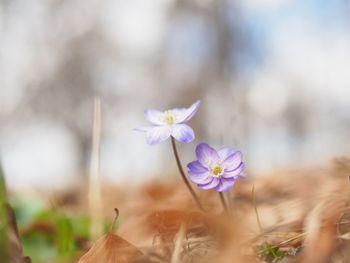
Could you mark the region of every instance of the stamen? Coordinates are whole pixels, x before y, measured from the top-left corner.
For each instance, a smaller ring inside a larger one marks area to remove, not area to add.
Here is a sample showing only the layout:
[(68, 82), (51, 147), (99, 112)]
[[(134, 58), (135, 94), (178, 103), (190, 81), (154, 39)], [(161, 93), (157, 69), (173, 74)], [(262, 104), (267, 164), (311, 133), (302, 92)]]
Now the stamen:
[(164, 118), (164, 122), (168, 125), (172, 125), (174, 122), (174, 117), (170, 114), (172, 113), (167, 112)]
[(222, 167), (218, 165), (217, 165), (213, 167), (212, 170), (213, 174), (218, 177), (219, 177), (222, 172)]

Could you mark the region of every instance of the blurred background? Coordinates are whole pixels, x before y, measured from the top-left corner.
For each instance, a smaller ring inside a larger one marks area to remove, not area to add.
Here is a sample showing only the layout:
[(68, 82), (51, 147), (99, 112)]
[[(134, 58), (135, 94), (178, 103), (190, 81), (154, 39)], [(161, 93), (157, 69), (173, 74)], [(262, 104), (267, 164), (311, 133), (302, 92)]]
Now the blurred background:
[(332, 157), (349, 154), (350, 150), (349, 130), (350, 126), (350, 3), (346, 0), (246, 0), (242, 1), (224, 0), (104, 0), (0, 0), (0, 154), (9, 186), (14, 189), (29, 187), (40, 189), (61, 189), (83, 180), (89, 168), (92, 141), (93, 103), (95, 96), (102, 100), (101, 174), (107, 179), (118, 183), (128, 180), (136, 184), (151, 180), (164, 180), (170, 169), (175, 169), (169, 141), (155, 146), (148, 146), (142, 133), (133, 132), (132, 128), (148, 124), (142, 113), (145, 108), (165, 110), (175, 107), (187, 107), (198, 99), (202, 101), (200, 110), (190, 123), (196, 133), (196, 143), (178, 146), (185, 164), (193, 160), (195, 144), (204, 140), (217, 147), (228, 145), (241, 149), (252, 174), (284, 167), (306, 167), (326, 164)]

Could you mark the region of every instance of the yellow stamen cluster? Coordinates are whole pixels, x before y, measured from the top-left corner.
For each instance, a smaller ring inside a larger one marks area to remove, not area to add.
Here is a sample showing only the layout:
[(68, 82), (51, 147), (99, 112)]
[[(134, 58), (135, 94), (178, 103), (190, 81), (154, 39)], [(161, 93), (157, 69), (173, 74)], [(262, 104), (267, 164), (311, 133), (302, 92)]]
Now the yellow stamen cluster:
[(164, 122), (168, 125), (172, 125), (174, 122), (174, 118), (170, 113), (166, 113), (165, 117), (164, 118)]
[(218, 165), (215, 166), (211, 169), (214, 175), (218, 177), (219, 177), (222, 172), (222, 167)]

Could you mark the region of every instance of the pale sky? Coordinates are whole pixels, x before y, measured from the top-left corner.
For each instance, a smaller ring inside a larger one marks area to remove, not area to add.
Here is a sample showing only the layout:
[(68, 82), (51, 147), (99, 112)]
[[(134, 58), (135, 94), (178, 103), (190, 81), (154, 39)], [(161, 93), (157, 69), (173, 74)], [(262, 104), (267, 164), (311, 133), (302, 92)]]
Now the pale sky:
[[(239, 58), (239, 81), (247, 91), (248, 104), (255, 116), (251, 141), (245, 146), (251, 169), (262, 171), (292, 165), (316, 165), (325, 163), (334, 156), (348, 153), (345, 133), (335, 123), (333, 128), (328, 127), (333, 115), (326, 115), (329, 108), (337, 115), (346, 115), (350, 106), (350, 76), (348, 72), (350, 65), (350, 34), (345, 1), (295, 0), (246, 0), (239, 3), (243, 31), (253, 42), (255, 53), (243, 51)], [(149, 147), (141, 134), (133, 133), (132, 128), (148, 123), (143, 119), (142, 110), (152, 99), (149, 92), (153, 84), (147, 77), (147, 70), (140, 68), (115, 68), (112, 60), (110, 67), (95, 65), (97, 73), (102, 70), (107, 78), (98, 81), (106, 81), (106, 87), (111, 83), (117, 82), (121, 84), (116, 92), (125, 98), (130, 99), (129, 85), (136, 86), (140, 96), (140, 104), (123, 116), (108, 117), (108, 134), (104, 134), (102, 145), (102, 174), (115, 181), (130, 180), (140, 182), (160, 174), (172, 156), (168, 144)], [(14, 132), (3, 129), (0, 133), (0, 153), (9, 184), (14, 187), (24, 187), (30, 185), (41, 188), (48, 185), (53, 188), (63, 187), (76, 179), (77, 168), (76, 143), (74, 138), (65, 128), (54, 122), (39, 120), (35, 123), (19, 123)], [(43, 65), (41, 74), (49, 74), (54, 67), (58, 55), (40, 41), (44, 38), (39, 34), (45, 26), (45, 8), (36, 1), (29, 1), (24, 5), (14, 5), (5, 12), (10, 12), (11, 30), (7, 30), (4, 21), (0, 19), (1, 42), (0, 47), (0, 112), (5, 113), (11, 112), (25, 95), (24, 91), (25, 83), (35, 80), (39, 74), (32, 67), (33, 61), (39, 60)], [(126, 55), (143, 58), (157, 52), (161, 47), (161, 40), (165, 35), (165, 23), (172, 1), (156, 0), (108, 1), (99, 9), (96, 1), (86, 1), (85, 9), (78, 8), (83, 2), (72, 1), (71, 7), (75, 14), (63, 20), (73, 26), (70, 33), (78, 35), (87, 30), (89, 21), (97, 19), (101, 32), (109, 37), (112, 43), (122, 49)], [(300, 101), (312, 101), (315, 117), (309, 128), (309, 134), (300, 147), (290, 136), (283, 120), (290, 98), (295, 90), (295, 83), (300, 84)], [(205, 57), (206, 49), (197, 48), (198, 41), (206, 37), (206, 27), (201, 21), (184, 18), (174, 29), (171, 36), (170, 55), (176, 57), (178, 47)], [(185, 161), (191, 161), (194, 156), (188, 153), (195, 148), (195, 144), (187, 146)], [(190, 55), (186, 62), (195, 68), (196, 64)], [(190, 30), (192, 38), (184, 38), (184, 30)], [(39, 44), (41, 52), (35, 58), (32, 51), (37, 49)], [(35, 34), (36, 43), (27, 42)], [(18, 13), (28, 22), (24, 23), (18, 17)], [(73, 20), (77, 17), (86, 17), (86, 20)], [(202, 105), (204, 112), (211, 105)], [(53, 32), (50, 40), (56, 41)], [(208, 122), (216, 121), (209, 116)]]

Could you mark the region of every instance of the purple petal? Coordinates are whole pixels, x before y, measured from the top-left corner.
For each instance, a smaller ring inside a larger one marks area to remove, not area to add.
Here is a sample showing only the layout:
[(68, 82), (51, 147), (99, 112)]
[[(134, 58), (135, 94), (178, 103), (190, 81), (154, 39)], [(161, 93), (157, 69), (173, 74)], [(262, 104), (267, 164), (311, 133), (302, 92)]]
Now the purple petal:
[(197, 173), (189, 172), (189, 177), (191, 180), (193, 182), (197, 184), (207, 184), (211, 182), (212, 182), (213, 178), (209, 173)]
[(246, 175), (246, 174), (242, 172), (242, 173), (239, 174), (234, 176), (233, 178), (236, 180), (239, 179), (245, 179)]
[(237, 168), (233, 170), (229, 170), (225, 169), (224, 172), (225, 173), (221, 176), (224, 178), (236, 178), (242, 176), (243, 176), (242, 173), (245, 167), (244, 163), (242, 162)]
[(213, 163), (221, 161), (220, 160), (220, 158), (218, 154), (215, 149), (214, 149), (207, 144), (205, 143), (201, 143), (197, 145), (196, 150), (196, 156), (198, 160), (202, 165), (206, 167), (210, 167)]
[(235, 182), (235, 179), (231, 178), (220, 178), (220, 183), (215, 187), (215, 191), (216, 190), (220, 192), (229, 191), (233, 186)]
[(183, 143), (188, 143), (192, 141), (195, 137), (194, 132), (193, 132), (192, 128), (185, 124), (176, 124), (172, 126), (172, 130), (171, 135), (177, 140)]
[(235, 150), (233, 148), (229, 147), (225, 147), (217, 151), (219, 155), (221, 160), (224, 161), (226, 158), (235, 153)]
[(198, 110), (200, 103), (200, 101), (199, 100), (194, 103), (188, 108), (176, 108), (171, 110), (174, 114), (176, 117), (176, 123), (182, 123), (187, 121), (191, 119), (195, 114)]
[(148, 130), (146, 134), (146, 137), (148, 144), (153, 145), (165, 140), (169, 138), (171, 133), (171, 127), (169, 126), (154, 126), (153, 128)]
[(240, 151), (236, 151), (230, 155), (224, 160), (223, 159), (223, 163), (222, 163), (226, 171), (227, 170), (233, 170), (237, 168), (241, 164), (242, 160), (243, 157), (241, 152)]
[(197, 173), (204, 173), (208, 171), (209, 170), (205, 167), (201, 165), (199, 161), (194, 161), (190, 163), (187, 166), (190, 171), (190, 172)]
[(241, 172), (240, 174), (234, 177), (234, 179), (236, 179), (240, 178), (245, 179), (246, 175), (244, 172)]
[(146, 109), (144, 112), (145, 117), (153, 124), (158, 125), (164, 125), (164, 113), (160, 111), (151, 109)]
[(220, 179), (218, 178), (212, 177), (212, 181), (206, 184), (198, 184), (198, 187), (202, 189), (206, 190), (214, 188), (219, 185), (220, 181)]

